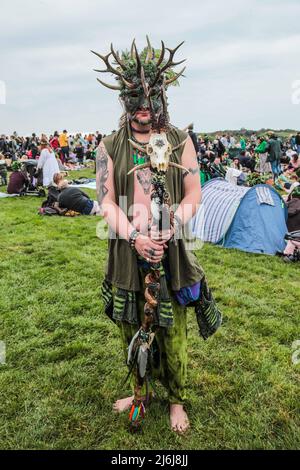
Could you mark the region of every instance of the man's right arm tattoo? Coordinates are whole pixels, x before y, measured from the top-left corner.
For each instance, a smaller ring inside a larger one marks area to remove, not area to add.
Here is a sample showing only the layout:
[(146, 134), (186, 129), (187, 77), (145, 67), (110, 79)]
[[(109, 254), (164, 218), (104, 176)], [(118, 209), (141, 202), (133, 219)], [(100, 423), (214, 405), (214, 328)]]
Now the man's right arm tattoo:
[(98, 201), (101, 207), (104, 197), (107, 195), (108, 191), (107, 187), (105, 185), (107, 181), (109, 175), (108, 168), (108, 154), (104, 146), (100, 145), (97, 152), (97, 185)]

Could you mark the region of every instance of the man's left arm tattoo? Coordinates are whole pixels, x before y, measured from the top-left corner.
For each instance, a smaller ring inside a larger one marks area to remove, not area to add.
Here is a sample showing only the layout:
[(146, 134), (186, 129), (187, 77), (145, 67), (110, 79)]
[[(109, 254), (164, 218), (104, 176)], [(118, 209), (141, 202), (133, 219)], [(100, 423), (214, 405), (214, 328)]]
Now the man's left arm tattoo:
[(189, 175), (192, 174), (190, 175), (195, 175), (199, 172), (199, 168), (188, 168), (189, 172), (190, 173), (186, 172), (183, 174), (183, 178), (184, 178)]

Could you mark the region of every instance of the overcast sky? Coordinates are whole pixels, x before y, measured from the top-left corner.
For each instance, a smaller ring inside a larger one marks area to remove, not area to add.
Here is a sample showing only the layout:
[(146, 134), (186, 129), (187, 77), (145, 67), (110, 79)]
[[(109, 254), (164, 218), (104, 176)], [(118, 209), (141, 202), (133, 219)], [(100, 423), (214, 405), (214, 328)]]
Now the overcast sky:
[[(292, 98), (300, 87), (300, 0), (194, 0), (152, 0), (148, 2), (140, 0), (1, 0), (0, 55), (0, 134), (16, 131), (20, 134), (60, 131), (66, 128), (69, 132), (99, 130), (106, 133), (117, 127), (121, 111), (117, 93), (101, 86), (96, 80), (97, 74), (91, 69), (99, 68), (100, 62), (89, 50), (108, 53), (111, 40), (119, 51), (129, 47), (134, 36), (140, 49), (145, 46), (145, 33), (150, 36), (153, 46), (159, 48), (161, 38), (171, 49), (184, 39), (186, 41), (177, 57), (187, 58), (186, 78), (181, 79), (181, 87), (170, 87), (169, 96), (171, 121), (178, 127), (184, 127), (193, 121), (197, 130), (210, 131), (218, 129), (251, 128), (300, 128), (300, 98), (293, 105)], [(105, 75), (106, 80), (113, 83), (111, 76)], [(6, 88), (6, 104), (3, 103)]]

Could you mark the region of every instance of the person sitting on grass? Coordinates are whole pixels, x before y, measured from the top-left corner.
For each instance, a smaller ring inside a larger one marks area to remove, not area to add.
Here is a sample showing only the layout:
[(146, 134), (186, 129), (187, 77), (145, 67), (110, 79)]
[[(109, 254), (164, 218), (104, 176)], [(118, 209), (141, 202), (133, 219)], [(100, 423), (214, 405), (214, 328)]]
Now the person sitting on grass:
[(294, 173), (292, 172), (298, 173), (300, 169), (300, 159), (297, 153), (294, 153), (291, 157), (290, 163), (288, 165), (288, 170), (290, 173)]
[(66, 209), (74, 211), (79, 213), (83, 215), (101, 215), (101, 211), (98, 202), (90, 199), (88, 195), (78, 188), (70, 186), (68, 182), (65, 178), (63, 174), (58, 173), (53, 176), (53, 181), (57, 186), (60, 192), (58, 199), (58, 207), (62, 209)]
[(9, 183), (7, 189), (7, 193), (10, 194), (20, 194), (26, 191), (26, 189), (29, 183), (29, 180), (26, 172), (22, 171), (21, 172), (22, 167), (22, 163), (18, 161), (14, 161), (11, 166), (12, 172), (10, 176)]
[(213, 178), (221, 177), (224, 178), (226, 174), (226, 170), (222, 163), (221, 157), (220, 156), (216, 156), (210, 166), (211, 171), (213, 175)]
[(240, 153), (239, 159), (241, 166), (248, 169), (253, 173), (255, 169), (256, 164), (255, 157), (253, 156), (249, 153), (244, 150), (243, 149)]
[(74, 152), (77, 158), (78, 162), (82, 165), (84, 160), (84, 148), (81, 142), (82, 141), (78, 141), (78, 142), (75, 148)]
[(239, 170), (241, 170), (241, 166), (240, 161), (238, 157), (234, 157), (230, 165), (228, 165), (232, 168)]
[(279, 190), (286, 191), (284, 192), (290, 193), (298, 184), (298, 178), (296, 174), (292, 172), (292, 174), (287, 171), (278, 176), (278, 177), (275, 183), (274, 187)]

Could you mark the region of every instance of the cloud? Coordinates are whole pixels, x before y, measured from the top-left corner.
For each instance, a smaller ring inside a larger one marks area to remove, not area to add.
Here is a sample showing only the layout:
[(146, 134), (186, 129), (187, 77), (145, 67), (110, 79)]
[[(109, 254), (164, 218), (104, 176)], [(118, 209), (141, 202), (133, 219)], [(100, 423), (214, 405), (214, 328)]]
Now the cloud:
[(199, 71), (219, 68), (238, 66), (242, 68), (245, 64), (255, 66), (259, 65), (263, 67), (271, 66), (280, 68), (291, 65), (300, 48), (300, 34), (294, 34), (280, 39), (256, 40), (242, 40), (238, 42), (231, 42), (224, 44), (211, 45), (202, 50), (194, 46), (190, 51), (190, 67)]
[(129, 1), (91, 0), (84, 2), (77, 0), (26, 0), (1, 0), (0, 57), (1, 64), (0, 81), (5, 84), (7, 93), (6, 105), (0, 105), (0, 128), (7, 132), (17, 131), (21, 133), (51, 131), (65, 127), (76, 130), (85, 129), (109, 131), (117, 126), (118, 117), (121, 112), (117, 94), (99, 86), (93, 68), (99, 68), (99, 60), (89, 52), (91, 48), (102, 53), (108, 51), (112, 40), (117, 49), (128, 48), (134, 36), (140, 49), (145, 45), (145, 33), (149, 33), (154, 46), (159, 47), (161, 38), (172, 48), (184, 39), (185, 43), (178, 54), (179, 59), (188, 57), (186, 77), (180, 87), (169, 90), (170, 109), (174, 123), (183, 127), (193, 120), (197, 128), (207, 130), (232, 127), (297, 127), (300, 107), (291, 104), (292, 82), (300, 78), (300, 67), (297, 60), (300, 43), (298, 28), (300, 5), (296, 0), (243, 0), (228, 0), (225, 4), (220, 0), (191, 1), (187, 3), (177, 0), (161, 2), (154, 0), (148, 4), (135, 0)]

